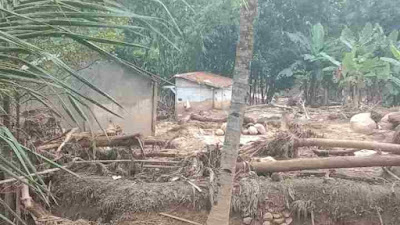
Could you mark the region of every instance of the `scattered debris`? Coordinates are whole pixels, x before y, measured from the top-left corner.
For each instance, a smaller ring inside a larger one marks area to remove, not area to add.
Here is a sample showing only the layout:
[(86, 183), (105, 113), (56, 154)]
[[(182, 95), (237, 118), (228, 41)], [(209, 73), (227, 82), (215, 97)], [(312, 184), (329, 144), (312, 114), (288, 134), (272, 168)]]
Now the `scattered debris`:
[(190, 224), (197, 225), (202, 225), (202, 224), (195, 222), (185, 219), (171, 215), (164, 213), (159, 213), (160, 215), (172, 218), (176, 220), (182, 221)]

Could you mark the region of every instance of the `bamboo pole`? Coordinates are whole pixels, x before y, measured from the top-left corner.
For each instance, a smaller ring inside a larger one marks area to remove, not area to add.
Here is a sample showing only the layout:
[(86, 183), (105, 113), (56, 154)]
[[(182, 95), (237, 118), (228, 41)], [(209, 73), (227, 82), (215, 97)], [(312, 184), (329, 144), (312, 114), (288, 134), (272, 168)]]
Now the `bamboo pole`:
[(308, 158), (287, 160), (264, 162), (251, 162), (250, 165), (253, 170), (258, 173), (278, 172), (282, 172), (304, 170), (321, 169), (344, 168), (367, 167), (397, 166), (400, 166), (400, 156), (378, 155), (379, 156), (365, 157), (344, 156), (342, 157), (318, 158)]

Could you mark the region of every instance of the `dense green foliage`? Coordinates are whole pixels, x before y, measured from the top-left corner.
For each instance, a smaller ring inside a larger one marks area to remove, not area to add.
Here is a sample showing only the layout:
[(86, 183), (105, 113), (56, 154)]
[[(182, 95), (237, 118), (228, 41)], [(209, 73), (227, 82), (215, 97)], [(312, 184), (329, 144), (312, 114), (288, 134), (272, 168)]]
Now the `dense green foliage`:
[[(361, 94), (371, 101), (380, 101), (390, 104), (398, 92), (396, 84), (390, 77), (395, 77), (392, 66), (379, 59), (383, 57), (390, 57), (389, 45), (391, 40), (397, 46), (398, 40), (395, 34), (400, 28), (396, 19), (400, 18), (400, 4), (395, 0), (291, 0), (276, 1), (272, 0), (259, 0), (259, 16), (256, 23), (255, 48), (251, 71), (251, 102), (269, 102), (275, 93), (298, 84), (304, 90), (308, 104), (327, 103), (328, 99), (335, 101), (340, 101), (343, 93), (353, 93), (349, 89), (357, 72), (342, 67), (342, 63), (348, 66), (350, 56), (357, 54), (356, 61), (361, 59), (359, 54), (367, 54), (368, 62), (364, 63), (365, 69), (369, 69), (370, 63), (374, 64), (372, 73), (363, 72), (362, 77), (358, 77), (361, 92), (365, 92), (362, 87), (368, 86), (373, 87), (374, 92)], [(179, 0), (165, 2), (165, 6), (156, 1), (141, 6), (140, 10), (145, 12), (161, 10), (167, 8), (162, 14), (175, 18), (173, 22), (181, 29), (169, 40), (173, 40), (174, 46), (159, 38), (145, 38), (126, 35), (126, 42), (132, 41), (150, 45), (152, 49), (144, 50), (128, 50), (124, 48), (116, 49), (119, 56), (135, 62), (153, 73), (169, 78), (175, 74), (190, 71), (209, 71), (231, 77), (233, 69), (238, 23), (237, 15), (239, 1), (218, 0), (218, 1)], [(345, 43), (343, 35), (351, 34), (358, 38), (364, 29), (364, 34), (372, 35), (367, 44), (373, 46), (365, 52), (358, 39), (354, 49)], [(352, 76), (336, 76), (343, 69), (343, 74)], [(373, 98), (372, 96), (379, 93), (383, 95)], [(378, 90), (390, 90), (385, 93)], [(131, 24), (138, 24), (134, 20)], [(380, 72), (381, 67), (385, 69)]]

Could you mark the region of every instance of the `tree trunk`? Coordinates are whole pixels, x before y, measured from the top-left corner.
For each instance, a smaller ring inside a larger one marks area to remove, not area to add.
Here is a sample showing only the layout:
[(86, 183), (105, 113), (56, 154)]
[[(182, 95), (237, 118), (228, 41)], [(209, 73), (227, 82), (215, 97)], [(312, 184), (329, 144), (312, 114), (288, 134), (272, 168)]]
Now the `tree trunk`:
[(357, 109), (359, 108), (359, 101), (360, 95), (359, 90), (356, 84), (353, 88), (353, 107)]
[(227, 124), (227, 128), (221, 161), (221, 167), (219, 171), (219, 177), (220, 187), (217, 199), (217, 204), (213, 206), (210, 213), (207, 221), (207, 225), (229, 225), (231, 205), (232, 188), (239, 148), (241, 132), (245, 108), (245, 99), (248, 88), (248, 80), (250, 72), (250, 63), (252, 59), (254, 38), (253, 31), (253, 23), (257, 13), (258, 0), (248, 0), (246, 4), (241, 7), (240, 14), (240, 36), (236, 51), (236, 59), (234, 73), (234, 82), (232, 92), (231, 106)]
[(261, 162), (254, 162), (250, 163), (251, 169), (258, 173), (281, 172), (303, 170), (321, 169), (342, 168), (369, 167), (396, 166), (400, 165), (400, 156), (380, 156), (376, 155), (378, 156), (364, 157), (345, 156), (341, 157), (319, 158), (308, 158), (288, 160), (277, 161)]
[(327, 106), (328, 106), (329, 102), (329, 88), (327, 85), (324, 89), (324, 105)]
[(380, 150), (386, 152), (390, 152), (394, 154), (400, 154), (400, 145), (398, 144), (383, 143), (375, 142), (359, 141), (345, 140), (323, 139), (313, 138), (309, 138), (307, 139), (299, 139), (295, 141), (295, 146), (298, 147), (310, 146), (327, 147), (353, 148), (362, 149), (376, 150)]
[(314, 72), (316, 73), (312, 73), (312, 75), (310, 83), (309, 100), (308, 104), (312, 106), (315, 104), (316, 94), (316, 87), (317, 73), (319, 72)]
[[(11, 131), (11, 121), (10, 117), (11, 111), (11, 100), (10, 96), (6, 94), (3, 98), (3, 109), (5, 114), (3, 115), (2, 120), (3, 125)], [(5, 203), (12, 209), (15, 209), (14, 202), (15, 204), (14, 197), (14, 193), (9, 191), (5, 193), (4, 198)], [(13, 159), (12, 151), (8, 148), (7, 147), (2, 150), (4, 154), (4, 155), (8, 156), (9, 160), (12, 161)], [(7, 210), (5, 216), (12, 221), (13, 220), (13, 216)], [(5, 175), (4, 178), (6, 179), (9, 177)]]

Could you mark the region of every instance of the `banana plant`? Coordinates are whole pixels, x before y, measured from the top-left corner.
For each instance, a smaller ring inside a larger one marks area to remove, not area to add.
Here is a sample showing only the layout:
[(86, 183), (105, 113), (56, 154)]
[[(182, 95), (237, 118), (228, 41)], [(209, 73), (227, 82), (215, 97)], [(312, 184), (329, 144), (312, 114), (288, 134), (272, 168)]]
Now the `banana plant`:
[(357, 34), (353, 33), (347, 26), (342, 32), (340, 39), (342, 43), (343, 43), (348, 47), (349, 51), (345, 52), (342, 62), (342, 77), (341, 84), (351, 90), (353, 99), (352, 98), (353, 107), (358, 108), (361, 100), (361, 90), (366, 87), (367, 81), (376, 80), (378, 81), (383, 80), (385, 81), (390, 79), (390, 67), (389, 63), (381, 60), (375, 53), (380, 47), (379, 40), (384, 39), (385, 38), (382, 29), (378, 24), (374, 26), (368, 22), (363, 29)]
[[(311, 30), (311, 34), (310, 39), (300, 32), (292, 33), (286, 33), (291, 41), (297, 44), (299, 49), (302, 54), (304, 61), (310, 63), (312, 68), (312, 71), (310, 79), (310, 90), (305, 92), (309, 94), (307, 100), (309, 104), (313, 104), (315, 99), (318, 84), (317, 83), (323, 79), (323, 72), (336, 67), (340, 66), (340, 62), (338, 61), (327, 53), (329, 50), (332, 41), (327, 40), (324, 27), (321, 23), (319, 23), (312, 26)], [(329, 64), (329, 68), (323, 66), (327, 61)]]
[[(393, 41), (391, 45), (390, 48), (392, 54), (394, 58), (384, 57), (379, 58), (383, 61), (390, 63), (391, 67), (391, 70), (390, 83), (388, 83), (387, 88), (389, 91), (389, 96), (393, 96), (394, 99), (398, 99), (395, 97), (400, 95), (400, 51), (393, 43), (396, 43)], [(397, 103), (394, 100), (395, 104)], [(394, 39), (397, 40), (397, 39), (398, 38)]]

